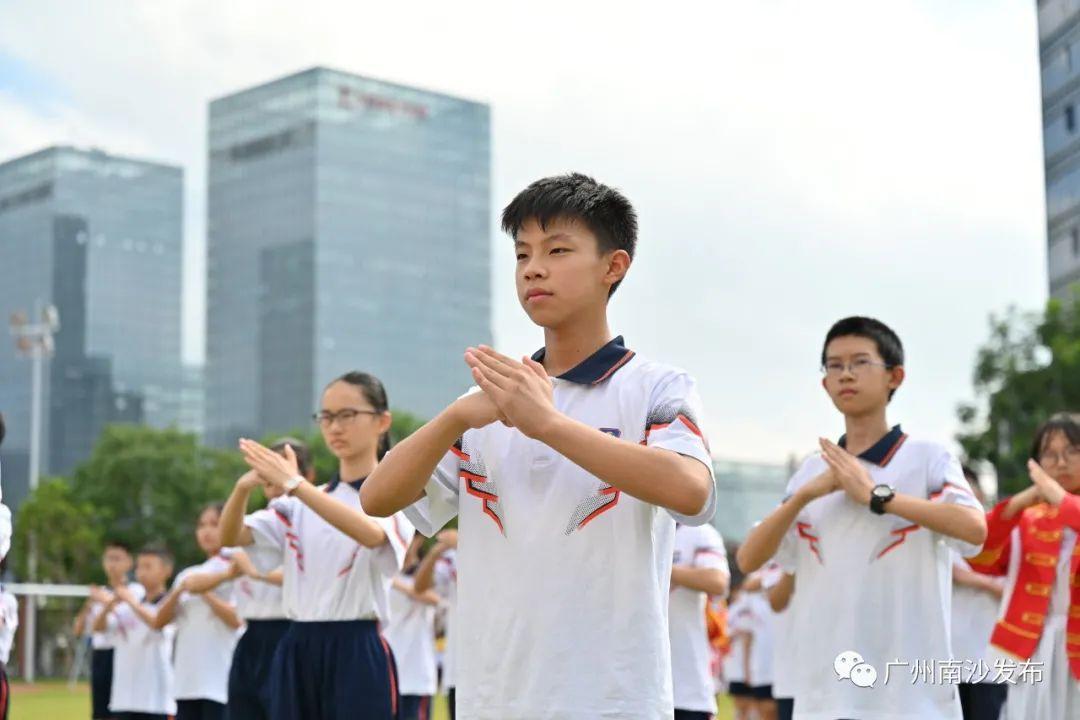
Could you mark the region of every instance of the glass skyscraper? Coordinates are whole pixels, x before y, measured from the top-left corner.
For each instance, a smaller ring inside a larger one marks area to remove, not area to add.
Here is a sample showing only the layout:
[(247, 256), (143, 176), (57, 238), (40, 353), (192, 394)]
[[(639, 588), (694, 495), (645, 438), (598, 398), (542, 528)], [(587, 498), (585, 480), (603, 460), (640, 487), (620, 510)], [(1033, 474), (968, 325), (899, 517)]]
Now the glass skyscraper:
[[(53, 303), (59, 310), (61, 326), (55, 338), (55, 354), (43, 376), (42, 473), (65, 473), (87, 456), (105, 424), (112, 422), (143, 422), (162, 427), (177, 421), (181, 380), (182, 170), (178, 167), (113, 156), (97, 150), (53, 147), (0, 164), (0, 311), (5, 319), (19, 309), (33, 316), (36, 307)], [(10, 337), (0, 345), (0, 410), (5, 416), (9, 434), (2, 448), (4, 496), (15, 503), (26, 492), (30, 417), (30, 364), (17, 354)]]
[(466, 346), (490, 341), (490, 113), (488, 105), (323, 68), (314, 68), (212, 101), (209, 112), (207, 363), (205, 368), (207, 438), (224, 446), (241, 436), (285, 431), (308, 423), (324, 384), (352, 368), (371, 372), (385, 381), (392, 407), (429, 417), (472, 384), (461, 357)]
[(1049, 288), (1052, 296), (1065, 297), (1070, 286), (1080, 280), (1080, 0), (1040, 0), (1037, 4), (1038, 14), (1047, 215)]

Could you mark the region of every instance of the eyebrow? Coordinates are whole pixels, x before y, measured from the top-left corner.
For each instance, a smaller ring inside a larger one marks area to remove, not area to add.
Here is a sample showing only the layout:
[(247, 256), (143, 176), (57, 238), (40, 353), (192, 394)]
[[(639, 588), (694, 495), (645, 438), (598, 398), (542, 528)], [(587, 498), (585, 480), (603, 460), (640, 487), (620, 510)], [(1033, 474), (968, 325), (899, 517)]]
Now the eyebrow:
[[(855, 358), (866, 357), (871, 358), (874, 356), (869, 352), (861, 351), (853, 354), (852, 357)], [(842, 357), (838, 355), (831, 355), (826, 357), (826, 362), (837, 360), (837, 361), (842, 359)]]
[[(558, 232), (545, 237), (539, 242), (542, 244), (560, 241), (568, 241), (573, 240), (573, 236), (564, 232)], [(528, 244), (521, 240), (517, 239), (515, 241), (515, 247), (528, 246)]]

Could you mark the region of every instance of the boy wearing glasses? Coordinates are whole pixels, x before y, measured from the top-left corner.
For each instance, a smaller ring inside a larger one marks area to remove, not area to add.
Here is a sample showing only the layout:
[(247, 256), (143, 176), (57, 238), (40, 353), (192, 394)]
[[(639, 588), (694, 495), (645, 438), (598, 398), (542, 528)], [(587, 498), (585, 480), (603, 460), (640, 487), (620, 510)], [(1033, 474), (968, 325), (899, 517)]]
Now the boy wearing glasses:
[(794, 718), (804, 720), (856, 718), (863, 720), (961, 720), (956, 683), (921, 671), (950, 660), (951, 546), (967, 557), (977, 553), (986, 536), (986, 521), (956, 458), (941, 444), (910, 438), (897, 426), (890, 428), (886, 420), (887, 405), (905, 378), (903, 347), (897, 335), (884, 324), (871, 318), (853, 317), (838, 321), (827, 333), (822, 353), (823, 386), (837, 410), (844, 415), (846, 433), (836, 443), (820, 438), (820, 452), (807, 459), (789, 482), (784, 502), (752, 530), (736, 557), (743, 572), (754, 571), (774, 556), (784, 569), (795, 574), (798, 587), (789, 610), (799, 638), (794, 678)]

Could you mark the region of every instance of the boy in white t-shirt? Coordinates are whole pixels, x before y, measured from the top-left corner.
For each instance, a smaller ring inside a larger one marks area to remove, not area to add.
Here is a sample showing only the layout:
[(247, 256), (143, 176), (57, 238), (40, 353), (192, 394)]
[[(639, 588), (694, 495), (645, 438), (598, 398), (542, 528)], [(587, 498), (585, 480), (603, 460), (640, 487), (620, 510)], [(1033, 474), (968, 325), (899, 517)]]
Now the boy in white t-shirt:
[(695, 381), (687, 372), (641, 358), (610, 331), (607, 318), (608, 299), (629, 270), (637, 239), (637, 215), (624, 195), (581, 174), (540, 179), (519, 194), (503, 211), (503, 227), (515, 241), (517, 297), (531, 320), (543, 328), (545, 347), (529, 358), (510, 358), (484, 346), (466, 349), (465, 360), (477, 387), (400, 443), (373, 472), (361, 489), (362, 504), (372, 515), (386, 516), (403, 509), (421, 532), (430, 537), (454, 517), (459, 519), (456, 676), (458, 713), (472, 720), (591, 720), (600, 716), (639, 720), (671, 719), (673, 710), (667, 606), (675, 522), (702, 525), (714, 514), (715, 493), (710, 452), (702, 432), (703, 418)]
[(136, 577), (138, 584), (114, 586), (112, 599), (94, 621), (94, 631), (106, 633), (114, 648), (114, 664), (109, 709), (111, 716), (120, 720), (163, 720), (176, 714), (176, 704), (173, 693), (173, 676), (172, 657), (174, 629), (171, 624), (156, 629), (150, 625), (167, 598), (167, 582), (173, 571), (172, 555), (163, 548), (150, 546), (140, 551), (136, 559)]
[(837, 444), (821, 438), (821, 453), (808, 458), (789, 483), (786, 500), (750, 532), (736, 556), (741, 570), (754, 570), (774, 556), (784, 569), (795, 574), (797, 588), (790, 610), (801, 650), (796, 664), (794, 716), (797, 720), (856, 718), (863, 720), (959, 720), (961, 713), (956, 686), (918, 673), (951, 659), (951, 546), (966, 556), (975, 556), (986, 537), (986, 519), (954, 456), (941, 444), (911, 439), (897, 426), (890, 430), (885, 418), (889, 400), (905, 379), (903, 347), (895, 332), (877, 320), (855, 316), (839, 321), (829, 330), (822, 349), (823, 387), (845, 420), (846, 433)]
[(730, 575), (725, 547), (721, 536), (712, 525), (690, 526), (678, 524), (676, 529), (669, 604), (669, 632), (672, 656), (672, 671), (675, 720), (709, 720), (717, 711), (714, 680), (711, 673), (712, 653), (706, 622), (706, 604), (709, 596), (726, 596)]
[(126, 544), (117, 540), (107, 541), (103, 551), (102, 564), (107, 581), (107, 588), (91, 587), (90, 594), (76, 618), (74, 625), (75, 636), (91, 635), (91, 701), (92, 717), (96, 720), (105, 720), (113, 717), (109, 709), (115, 649), (109, 632), (91, 632), (92, 627), (99, 616), (112, 599), (112, 593), (108, 588), (126, 584), (134, 563), (130, 550)]

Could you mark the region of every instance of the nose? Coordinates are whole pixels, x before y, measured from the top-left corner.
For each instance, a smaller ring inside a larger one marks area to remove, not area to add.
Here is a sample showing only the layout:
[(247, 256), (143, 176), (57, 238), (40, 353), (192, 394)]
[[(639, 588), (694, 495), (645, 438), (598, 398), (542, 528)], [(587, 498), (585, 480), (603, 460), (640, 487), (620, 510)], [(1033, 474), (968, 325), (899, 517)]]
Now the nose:
[(534, 280), (546, 277), (546, 269), (537, 253), (526, 261), (523, 270), (523, 276), (525, 280)]

